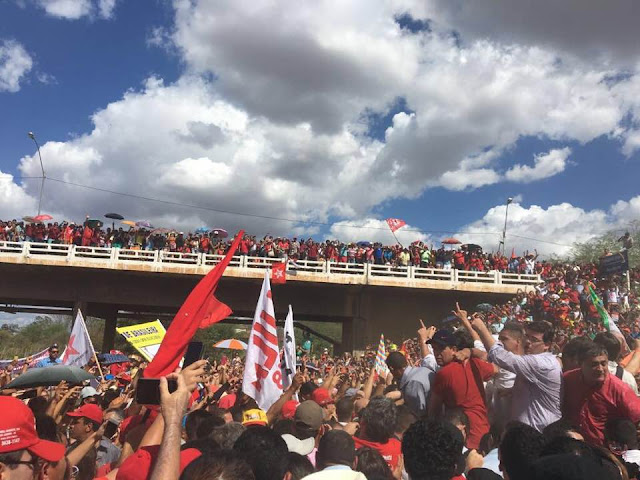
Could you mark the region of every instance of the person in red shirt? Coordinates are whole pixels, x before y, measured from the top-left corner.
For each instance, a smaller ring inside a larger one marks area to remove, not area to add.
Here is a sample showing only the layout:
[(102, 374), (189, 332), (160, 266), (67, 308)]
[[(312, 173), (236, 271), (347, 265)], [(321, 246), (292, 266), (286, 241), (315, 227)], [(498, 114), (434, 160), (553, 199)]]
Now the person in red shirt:
[(473, 342), (465, 331), (454, 334), (446, 330), (439, 330), (429, 342), (433, 348), (437, 363), (442, 367), (436, 374), (431, 390), (431, 394), (428, 412), (430, 418), (435, 418), (441, 414), (443, 405), (446, 409), (461, 408), (470, 420), (470, 427), (467, 443), (469, 450), (478, 448), (482, 436), (489, 432), (490, 427), (485, 403), (483, 382), (492, 377), (497, 369), (491, 364), (476, 358), (471, 358), (462, 362), (456, 361), (456, 353), (463, 349), (473, 347)]
[(397, 409), (395, 405), (391, 400), (381, 397), (376, 397), (371, 400), (361, 413), (360, 418), (360, 430), (357, 437), (354, 438), (356, 449), (363, 447), (369, 447), (378, 451), (382, 456), (390, 467), (391, 471), (395, 471), (398, 466), (402, 452), (401, 442), (394, 436), (397, 420)]
[(599, 446), (604, 446), (604, 437), (605, 425), (608, 420), (618, 418), (626, 418), (637, 424), (640, 420), (640, 398), (623, 382), (615, 376), (610, 374), (608, 368), (608, 356), (606, 348), (595, 343), (586, 349), (581, 356), (581, 368), (565, 372), (564, 377), (563, 397), (561, 406), (563, 417), (574, 425), (578, 426), (586, 442)]

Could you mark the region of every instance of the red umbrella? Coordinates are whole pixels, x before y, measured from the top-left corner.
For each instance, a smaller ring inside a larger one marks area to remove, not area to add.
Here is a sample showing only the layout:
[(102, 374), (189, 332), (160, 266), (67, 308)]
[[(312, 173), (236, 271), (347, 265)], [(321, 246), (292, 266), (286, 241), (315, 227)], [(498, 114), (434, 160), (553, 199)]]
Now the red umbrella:
[(43, 214), (33, 217), (35, 221), (40, 222), (48, 221), (53, 219), (53, 217), (47, 214)]
[(457, 239), (453, 238), (447, 238), (442, 241), (443, 244), (452, 245), (459, 244), (462, 242)]

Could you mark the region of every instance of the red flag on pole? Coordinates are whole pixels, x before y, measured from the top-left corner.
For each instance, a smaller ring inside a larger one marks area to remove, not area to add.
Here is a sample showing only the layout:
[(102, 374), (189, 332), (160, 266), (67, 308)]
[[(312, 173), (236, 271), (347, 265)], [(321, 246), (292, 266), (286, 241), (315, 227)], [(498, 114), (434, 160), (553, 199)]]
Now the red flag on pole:
[(229, 250), (223, 260), (202, 279), (191, 292), (172, 321), (168, 329), (156, 355), (144, 372), (144, 376), (148, 378), (155, 378), (167, 375), (175, 370), (184, 354), (188, 344), (199, 328), (204, 328), (227, 317), (232, 311), (227, 305), (219, 301), (214, 295), (219, 281), (237, 249), (244, 232), (241, 230), (236, 236)]
[(276, 263), (272, 265), (271, 272), (271, 282), (274, 284), (282, 284), (286, 283), (286, 263)]
[(404, 220), (396, 218), (388, 218), (386, 221), (388, 225), (392, 232), (393, 233), (394, 233), (399, 229), (406, 225), (406, 223)]

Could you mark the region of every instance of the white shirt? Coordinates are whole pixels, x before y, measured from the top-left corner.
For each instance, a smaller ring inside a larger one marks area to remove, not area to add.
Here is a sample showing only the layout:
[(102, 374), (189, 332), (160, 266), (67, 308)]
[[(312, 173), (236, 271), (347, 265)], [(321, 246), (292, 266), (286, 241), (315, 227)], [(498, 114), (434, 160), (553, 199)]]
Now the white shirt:
[[(623, 375), (621, 380), (626, 384), (633, 390), (636, 395), (639, 395), (638, 385), (634, 377), (631, 373), (624, 369), (623, 370)], [(608, 369), (610, 373), (615, 376), (617, 371), (618, 364), (613, 361), (608, 361)]]

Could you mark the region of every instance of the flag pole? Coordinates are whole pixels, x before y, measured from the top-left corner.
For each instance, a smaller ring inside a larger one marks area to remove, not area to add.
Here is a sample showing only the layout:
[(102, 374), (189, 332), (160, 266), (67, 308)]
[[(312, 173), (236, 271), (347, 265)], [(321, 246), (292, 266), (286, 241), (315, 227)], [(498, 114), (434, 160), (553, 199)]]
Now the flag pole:
[(404, 248), (402, 244), (399, 241), (395, 233), (391, 229), (391, 232), (395, 239), (398, 244), (403, 248)]

